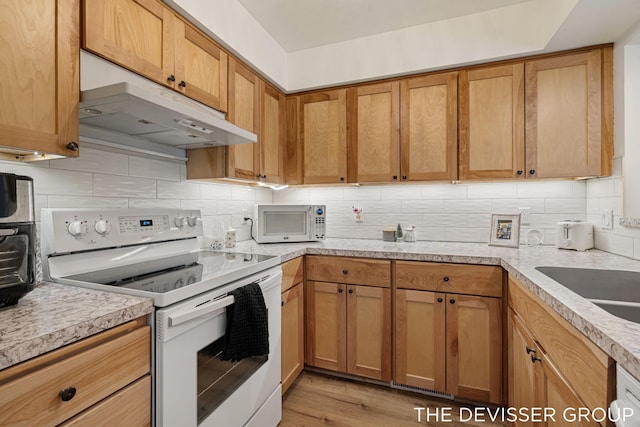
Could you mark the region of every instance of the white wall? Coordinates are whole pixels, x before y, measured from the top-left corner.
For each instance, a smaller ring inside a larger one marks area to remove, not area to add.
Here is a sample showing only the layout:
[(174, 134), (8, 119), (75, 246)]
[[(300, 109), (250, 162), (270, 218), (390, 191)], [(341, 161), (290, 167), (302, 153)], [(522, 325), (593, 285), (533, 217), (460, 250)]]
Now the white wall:
[[(327, 205), (327, 237), (381, 239), (382, 228), (395, 228), (398, 223), (417, 226), (417, 240), (473, 242), (488, 242), (491, 213), (517, 213), (519, 207), (531, 207), (531, 224), (523, 226), (521, 232), (521, 243), (526, 241), (526, 233), (531, 229), (541, 230), (544, 234), (544, 244), (555, 244), (555, 222), (566, 219), (585, 219), (586, 205), (586, 186), (585, 182), (559, 181), (527, 182), (405, 185), (317, 188), (288, 189), (274, 192), (273, 199), (274, 203), (323, 203)], [(363, 208), (364, 223), (356, 223), (352, 210), (353, 206)]]
[(27, 164), (0, 161), (0, 172), (13, 173), (30, 176), (34, 179), (36, 217), (39, 222), (41, 208), (150, 208), (154, 207), (196, 209), (202, 210), (205, 235), (210, 234), (220, 220), (227, 226), (232, 225), (238, 229), (238, 240), (249, 239), (248, 227), (241, 225), (244, 213), (251, 213), (250, 207), (257, 202), (272, 202), (271, 190), (226, 184), (215, 184), (186, 181), (186, 166), (182, 164), (104, 151), (81, 146), (80, 157)]

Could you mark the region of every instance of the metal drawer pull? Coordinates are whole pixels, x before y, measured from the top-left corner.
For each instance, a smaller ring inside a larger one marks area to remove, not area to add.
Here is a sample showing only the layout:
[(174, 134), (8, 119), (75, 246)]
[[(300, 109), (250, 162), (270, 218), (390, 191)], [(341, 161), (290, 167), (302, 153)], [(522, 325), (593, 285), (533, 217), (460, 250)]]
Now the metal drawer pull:
[(61, 400), (65, 402), (70, 401), (76, 394), (76, 388), (74, 387), (68, 387), (70, 388), (63, 389), (59, 394)]
[(536, 353), (536, 350), (531, 348), (527, 346), (526, 347), (527, 354), (534, 353)]
[(531, 360), (533, 364), (534, 363), (538, 361), (539, 362), (543, 361), (542, 360), (542, 359), (536, 356), (534, 355), (536, 354), (532, 354), (531, 356)]

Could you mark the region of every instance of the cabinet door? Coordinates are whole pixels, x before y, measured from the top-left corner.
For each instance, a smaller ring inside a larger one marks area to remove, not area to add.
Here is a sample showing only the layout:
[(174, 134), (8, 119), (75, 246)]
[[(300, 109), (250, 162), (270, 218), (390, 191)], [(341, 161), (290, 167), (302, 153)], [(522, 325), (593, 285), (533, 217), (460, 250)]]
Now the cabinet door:
[[(579, 419), (578, 409), (588, 407), (578, 396), (575, 391), (568, 383), (557, 368), (544, 352), (539, 350), (536, 357), (540, 358), (534, 363), (540, 364), (543, 374), (543, 385), (545, 392), (545, 399), (541, 406), (555, 410), (555, 422), (548, 422), (547, 425), (556, 427), (573, 426), (600, 426), (600, 424), (591, 420), (584, 419)], [(602, 416), (601, 412), (598, 416)]]
[(349, 131), (348, 148), (348, 182), (390, 182), (399, 180), (399, 82), (394, 82), (351, 88), (348, 92), (348, 127)]
[(0, 112), (0, 146), (16, 148), (19, 153), (32, 155), (34, 151), (67, 156), (78, 156), (77, 145), (71, 149), (66, 146), (71, 142), (78, 143), (79, 56), (79, 2), (75, 0), (33, 2), (4, 2), (0, 19), (2, 49), (0, 53), (0, 92), (2, 96)]
[(401, 179), (418, 181), (425, 180), (457, 179), (457, 72), (448, 73), (403, 80), (401, 84), (401, 115), (402, 119), (401, 132)]
[(282, 360), (281, 364), (282, 368), (282, 393), (284, 394), (294, 381), (303, 369), (304, 365), (304, 304), (303, 283), (299, 283), (287, 291), (282, 294)]
[(397, 290), (395, 301), (396, 310), (395, 315), (395, 382), (445, 393), (446, 384), (445, 371), (445, 294), (421, 291), (405, 290)]
[(174, 27), (176, 19), (172, 11), (156, 0), (83, 0), (83, 48), (159, 83), (173, 87), (176, 82), (168, 78), (174, 74)]
[(347, 136), (346, 121), (346, 89), (330, 91), (300, 96), (299, 103), (299, 132), (303, 153), (303, 162), (304, 184), (317, 184), (346, 182), (347, 162), (346, 140)]
[[(542, 373), (532, 356), (536, 356), (538, 350), (533, 338), (513, 311), (509, 309), (508, 342), (508, 386), (509, 394), (508, 403), (509, 407), (524, 408), (544, 407), (544, 394), (542, 379)], [(526, 421), (523, 419), (516, 422), (515, 427), (533, 427), (534, 423), (530, 420)]]
[(301, 136), (299, 130), (299, 96), (287, 96), (285, 103), (285, 137), (283, 158), (284, 166), (284, 181), (288, 184), (303, 184), (303, 151), (301, 143)]
[[(228, 120), (240, 127), (251, 132), (258, 134), (258, 141), (261, 141), (260, 128), (260, 79), (250, 70), (232, 58), (229, 62), (229, 103)], [(258, 173), (259, 142), (233, 145), (227, 147), (228, 162), (227, 173), (229, 177), (256, 180)]]
[(446, 308), (447, 374), (447, 393), (477, 401), (499, 404), (503, 403), (502, 388), (502, 318), (501, 299), (497, 298), (450, 294), (446, 294)]
[(602, 122), (602, 54), (600, 48), (588, 52), (526, 62), (526, 160), (527, 176), (541, 178), (593, 176), (601, 174)]
[(347, 288), (347, 344), (348, 372), (357, 375), (387, 381), (391, 381), (391, 314), (390, 289), (366, 286), (350, 285)]
[(346, 285), (334, 283), (309, 281), (306, 284), (307, 341), (306, 362), (312, 366), (345, 373), (347, 369), (346, 350)]
[(269, 85), (262, 82), (261, 99), (261, 117), (260, 122), (261, 126), (259, 146), (259, 159), (260, 163), (259, 168), (262, 179), (268, 182), (277, 183), (283, 182), (284, 174), (284, 169), (283, 160), (285, 108), (284, 95)]
[(184, 94), (222, 112), (227, 111), (227, 70), (228, 55), (223, 51), (216, 44), (190, 25), (175, 17), (175, 24), (175, 88)]
[(524, 63), (460, 72), (460, 179), (487, 178), (509, 178), (524, 177)]

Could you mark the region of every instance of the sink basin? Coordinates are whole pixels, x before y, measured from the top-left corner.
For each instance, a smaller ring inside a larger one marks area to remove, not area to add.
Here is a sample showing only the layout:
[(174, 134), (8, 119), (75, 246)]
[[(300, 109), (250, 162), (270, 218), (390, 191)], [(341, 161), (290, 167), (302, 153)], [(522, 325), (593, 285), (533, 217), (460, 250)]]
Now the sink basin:
[(608, 312), (616, 316), (640, 324), (640, 272), (620, 270), (589, 269), (581, 268), (559, 267), (543, 266), (536, 269), (579, 295), (591, 301)]

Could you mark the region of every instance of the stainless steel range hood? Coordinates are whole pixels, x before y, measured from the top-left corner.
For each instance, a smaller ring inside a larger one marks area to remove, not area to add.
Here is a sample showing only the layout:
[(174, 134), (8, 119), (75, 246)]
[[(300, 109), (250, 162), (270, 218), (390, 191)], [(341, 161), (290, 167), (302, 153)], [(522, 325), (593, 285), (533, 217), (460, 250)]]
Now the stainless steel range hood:
[(82, 91), (80, 99), (80, 132), (81, 136), (103, 140), (126, 145), (135, 145), (136, 140), (150, 141), (154, 143), (183, 149), (231, 145), (245, 143), (256, 143), (257, 136), (225, 120), (224, 114), (203, 105), (169, 89), (143, 86), (136, 86), (126, 82), (119, 83)]

